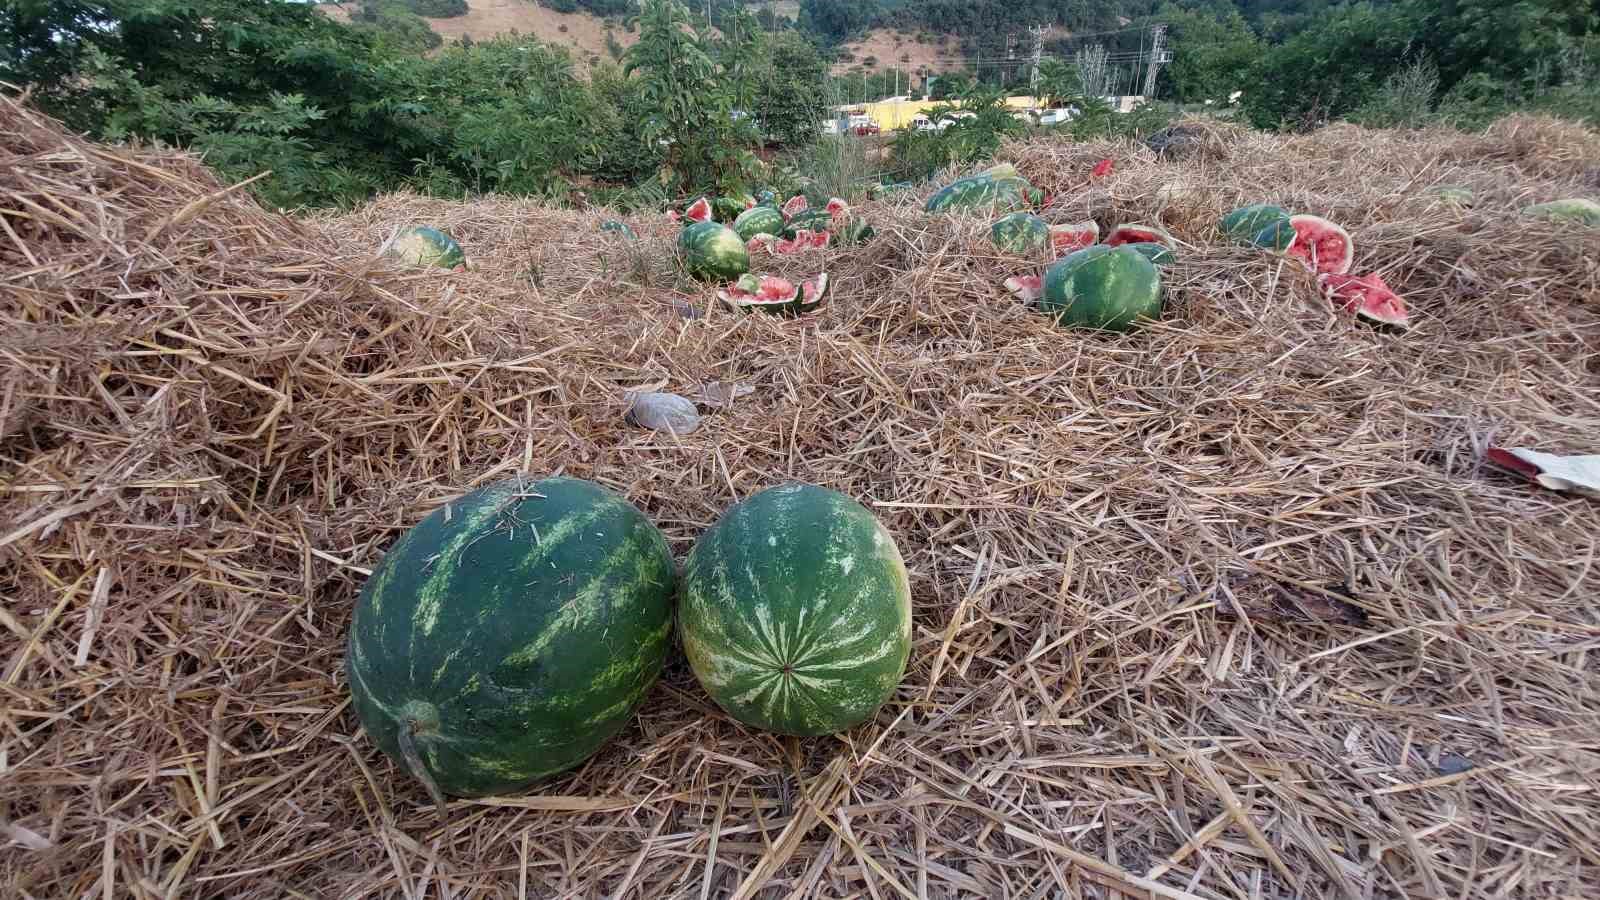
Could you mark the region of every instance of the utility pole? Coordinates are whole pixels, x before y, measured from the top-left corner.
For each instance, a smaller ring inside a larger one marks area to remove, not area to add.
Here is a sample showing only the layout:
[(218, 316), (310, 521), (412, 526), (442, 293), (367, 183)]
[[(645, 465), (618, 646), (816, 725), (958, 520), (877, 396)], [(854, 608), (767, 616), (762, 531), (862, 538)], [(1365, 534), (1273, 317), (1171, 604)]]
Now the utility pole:
[(1038, 97), (1039, 69), (1045, 37), (1051, 32), (1051, 25), (1035, 25), (1029, 27), (1029, 31), (1033, 38), (1030, 81), (1030, 92), (1037, 103)]
[(1164, 48), (1164, 35), (1167, 25), (1161, 24), (1155, 26), (1153, 30), (1153, 42), (1142, 95), (1148, 99), (1152, 97), (1155, 89), (1156, 79), (1160, 65), (1171, 61), (1172, 53)]

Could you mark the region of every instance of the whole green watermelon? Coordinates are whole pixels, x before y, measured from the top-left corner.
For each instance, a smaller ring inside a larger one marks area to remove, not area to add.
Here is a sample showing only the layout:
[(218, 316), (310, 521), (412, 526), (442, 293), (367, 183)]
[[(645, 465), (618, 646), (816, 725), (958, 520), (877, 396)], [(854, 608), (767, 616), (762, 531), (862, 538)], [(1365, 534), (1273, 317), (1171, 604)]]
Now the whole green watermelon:
[(995, 245), (1004, 252), (1026, 256), (1051, 244), (1051, 231), (1049, 225), (1041, 218), (1028, 212), (1015, 212), (997, 219), (991, 227), (991, 237)]
[(713, 221), (691, 223), (680, 232), (678, 247), (686, 268), (692, 275), (705, 280), (732, 280), (749, 270), (749, 262), (746, 244), (734, 230)]
[(1286, 224), (1291, 214), (1282, 207), (1269, 204), (1257, 204), (1238, 208), (1228, 213), (1221, 219), (1220, 228), (1227, 237), (1240, 241), (1249, 242), (1265, 229), (1278, 223)]
[(868, 719), (892, 694), (903, 675), (911, 646), (910, 582), (893, 538), (866, 508), (840, 493), (809, 484), (785, 484), (760, 492), (733, 506), (696, 542), (686, 562), (678, 614), (679, 636), (692, 670), (711, 697), (734, 718), (749, 725), (786, 734), (809, 736), (836, 733)]
[(1038, 195), (1027, 181), (1018, 176), (995, 176), (984, 173), (955, 181), (931, 195), (925, 205), (927, 212), (946, 212), (956, 209), (987, 209), (1006, 210), (1027, 207)]
[(415, 226), (402, 231), (389, 246), (387, 254), (411, 265), (437, 266), (450, 269), (465, 265), (466, 260), (462, 249), (455, 240), (440, 230), (426, 226)]
[(765, 233), (777, 236), (783, 232), (785, 225), (784, 216), (773, 206), (761, 205), (743, 211), (734, 219), (731, 227), (743, 241), (747, 242), (757, 234)]
[(623, 727), (635, 706), (657, 679), (670, 644), (675, 568), (666, 540), (645, 516), (623, 498), (589, 481), (558, 477), (541, 480), (512, 479), (477, 489), (435, 510), (402, 536), (376, 567), (359, 596), (349, 634), (346, 665), (356, 713), (372, 741), (414, 775), (452, 796), (479, 796), (515, 790), (580, 763)]
[(1060, 324), (1113, 331), (1128, 331), (1144, 319), (1155, 319), (1161, 311), (1161, 281), (1155, 264), (1144, 255), (1128, 246), (1093, 245), (1068, 255), (1048, 268), (1044, 276), (1040, 308), (1054, 315)]

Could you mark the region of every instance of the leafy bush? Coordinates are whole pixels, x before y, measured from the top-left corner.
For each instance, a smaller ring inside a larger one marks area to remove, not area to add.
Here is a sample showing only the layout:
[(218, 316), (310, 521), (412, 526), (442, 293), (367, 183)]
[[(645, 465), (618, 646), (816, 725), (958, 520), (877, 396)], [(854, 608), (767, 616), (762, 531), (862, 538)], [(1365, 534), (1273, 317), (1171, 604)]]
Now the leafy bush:
[(1373, 98), (1351, 116), (1352, 120), (1370, 127), (1385, 128), (1421, 128), (1435, 118), (1433, 109), (1439, 82), (1438, 69), (1427, 57), (1420, 57), (1390, 76)]

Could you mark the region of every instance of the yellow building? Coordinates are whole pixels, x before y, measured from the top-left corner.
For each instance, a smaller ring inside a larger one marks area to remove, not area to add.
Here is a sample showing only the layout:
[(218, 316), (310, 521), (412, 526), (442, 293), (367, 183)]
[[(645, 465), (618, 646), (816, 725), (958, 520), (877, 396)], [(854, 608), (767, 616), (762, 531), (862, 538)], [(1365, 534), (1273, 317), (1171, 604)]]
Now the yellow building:
[[(947, 101), (887, 101), (847, 105), (840, 110), (859, 111), (870, 117), (884, 131), (897, 130), (909, 127), (916, 116), (926, 115), (929, 110), (942, 105), (953, 105)], [(1038, 100), (1030, 96), (1010, 96), (1004, 101), (1008, 107), (1018, 110), (1025, 110), (1038, 107)]]

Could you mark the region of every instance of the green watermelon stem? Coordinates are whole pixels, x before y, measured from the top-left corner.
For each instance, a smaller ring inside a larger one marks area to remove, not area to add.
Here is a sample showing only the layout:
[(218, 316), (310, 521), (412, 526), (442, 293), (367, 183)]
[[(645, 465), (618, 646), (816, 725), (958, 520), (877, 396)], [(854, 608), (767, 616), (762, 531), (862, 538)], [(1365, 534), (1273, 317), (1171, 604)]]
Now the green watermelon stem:
[(434, 804), (441, 823), (447, 822), (446, 809), (446, 801), (441, 790), (428, 771), (415, 744), (415, 737), (425, 726), (417, 715), (407, 715), (400, 723), (397, 733), (397, 742), (404, 762), (411, 775), (423, 784)]

